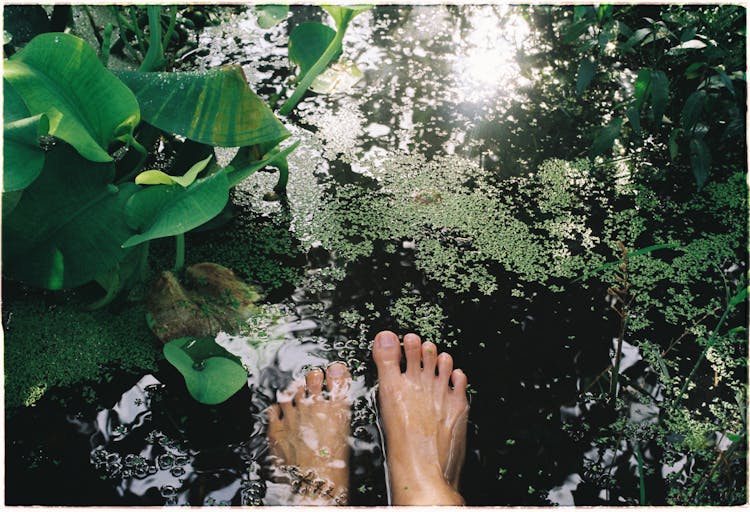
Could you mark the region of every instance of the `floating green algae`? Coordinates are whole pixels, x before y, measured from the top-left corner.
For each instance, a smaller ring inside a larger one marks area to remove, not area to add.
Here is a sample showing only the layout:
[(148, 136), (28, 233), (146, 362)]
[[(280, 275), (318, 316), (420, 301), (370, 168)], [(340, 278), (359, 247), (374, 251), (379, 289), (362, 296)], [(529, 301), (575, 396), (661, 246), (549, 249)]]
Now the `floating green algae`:
[(400, 297), (396, 299), (389, 309), (390, 315), (395, 322), (396, 327), (404, 332), (414, 332), (419, 334), (423, 341), (431, 341), (440, 346), (452, 347), (457, 344), (457, 331), (448, 327), (448, 318), (442, 307), (438, 304), (425, 299), (418, 293), (414, 292), (408, 287), (404, 287), (401, 291)]
[[(446, 288), (458, 292), (467, 292), (474, 288), (484, 295), (490, 295), (499, 288), (492, 266), (499, 264), (507, 271), (516, 274), (519, 280), (546, 283), (553, 279), (577, 277), (583, 270), (603, 262), (602, 257), (590, 250), (599, 242), (588, 223), (587, 211), (577, 211), (578, 205), (606, 205), (606, 196), (595, 188), (586, 162), (549, 161), (534, 176), (493, 183), (490, 174), (474, 163), (456, 156), (440, 156), (430, 161), (420, 155), (396, 155), (379, 162), (363, 160), (358, 163), (381, 185), (378, 190), (350, 184), (338, 185), (328, 190), (328, 200), (319, 199), (315, 209), (303, 206), (307, 215), (296, 218), (295, 231), (302, 240), (314, 240), (345, 262), (371, 255), (376, 241), (413, 241), (417, 268)], [(293, 210), (298, 206), (290, 192)]]
[(154, 371), (161, 356), (159, 348), (144, 319), (145, 312), (142, 305), (129, 306), (117, 314), (101, 311), (85, 311), (80, 304), (71, 303), (47, 305), (34, 296), (10, 299), (3, 305), (6, 312), (4, 352), (6, 408), (34, 405), (50, 388), (107, 380), (111, 368), (119, 368), (126, 371)]

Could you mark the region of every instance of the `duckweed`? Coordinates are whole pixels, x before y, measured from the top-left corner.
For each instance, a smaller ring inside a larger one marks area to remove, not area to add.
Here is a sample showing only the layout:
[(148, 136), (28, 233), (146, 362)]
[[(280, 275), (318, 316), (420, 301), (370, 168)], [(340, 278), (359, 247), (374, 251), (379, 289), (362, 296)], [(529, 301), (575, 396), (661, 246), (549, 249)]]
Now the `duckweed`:
[(11, 313), (6, 321), (4, 351), (5, 355), (5, 388), (6, 406), (10, 408), (34, 405), (51, 387), (68, 386), (90, 381), (100, 381), (107, 378), (109, 368), (118, 367), (127, 371), (155, 370), (161, 353), (144, 320), (145, 311), (142, 305), (129, 306), (117, 314), (101, 311), (84, 311), (79, 304), (70, 303), (47, 305), (32, 296), (8, 300), (5, 305)]

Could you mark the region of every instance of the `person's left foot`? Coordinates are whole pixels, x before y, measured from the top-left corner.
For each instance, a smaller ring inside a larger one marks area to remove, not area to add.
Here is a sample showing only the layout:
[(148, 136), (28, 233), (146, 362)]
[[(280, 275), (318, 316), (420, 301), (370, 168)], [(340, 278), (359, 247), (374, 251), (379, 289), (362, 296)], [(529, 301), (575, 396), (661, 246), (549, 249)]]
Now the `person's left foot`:
[(349, 443), (351, 404), (348, 395), (351, 377), (347, 368), (343, 363), (332, 363), (325, 373), (319, 369), (314, 369), (307, 373), (304, 383), (298, 382), (281, 395), (277, 404), (272, 405), (268, 411), (268, 438), (271, 457), (276, 477), (290, 484), (294, 494), (288, 504), (311, 505), (346, 505), (349, 480)]

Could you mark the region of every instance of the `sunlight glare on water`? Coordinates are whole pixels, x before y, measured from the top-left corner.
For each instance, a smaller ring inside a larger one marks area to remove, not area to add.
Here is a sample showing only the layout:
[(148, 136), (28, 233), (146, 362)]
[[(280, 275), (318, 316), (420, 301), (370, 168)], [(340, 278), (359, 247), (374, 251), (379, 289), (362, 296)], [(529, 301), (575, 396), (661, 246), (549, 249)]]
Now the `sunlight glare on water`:
[(467, 12), (467, 24), (472, 28), (462, 39), (465, 46), (464, 53), (456, 59), (454, 69), (458, 83), (465, 98), (473, 101), (489, 99), (500, 91), (510, 96), (520, 86), (528, 84), (528, 80), (520, 76), (520, 69), (516, 61), (516, 53), (530, 33), (529, 26), (517, 10), (508, 5), (496, 6), (486, 5), (473, 8)]

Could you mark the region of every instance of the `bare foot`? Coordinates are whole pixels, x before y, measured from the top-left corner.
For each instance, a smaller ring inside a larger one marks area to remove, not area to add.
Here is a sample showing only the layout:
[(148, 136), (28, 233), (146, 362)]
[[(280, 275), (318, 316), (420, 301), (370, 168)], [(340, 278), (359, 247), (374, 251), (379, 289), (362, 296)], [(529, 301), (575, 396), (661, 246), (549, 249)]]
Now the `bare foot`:
[(464, 505), (464, 500), (458, 492), (459, 474), (465, 458), (467, 425), (469, 405), (466, 397), (467, 377), (461, 370), (453, 370), (452, 357), (446, 353), (437, 354), (437, 347), (431, 342), (422, 343), (416, 334), (406, 334), (403, 345), (406, 358), (406, 373), (400, 371), (401, 348), (397, 336), (389, 331), (382, 331), (374, 338), (373, 357), (377, 365), (379, 384), (379, 403), (385, 431), (388, 468), (394, 505)]
[(294, 493), (289, 504), (302, 505), (345, 505), (348, 497), (349, 471), (349, 449), (348, 438), (350, 431), (351, 404), (346, 394), (352, 379), (347, 368), (343, 363), (334, 363), (328, 367), (325, 377), (327, 396), (323, 393), (324, 373), (319, 369), (311, 370), (306, 376), (305, 383), (298, 382), (279, 397), (279, 402), (269, 408), (268, 440), (276, 476), (289, 483)]

